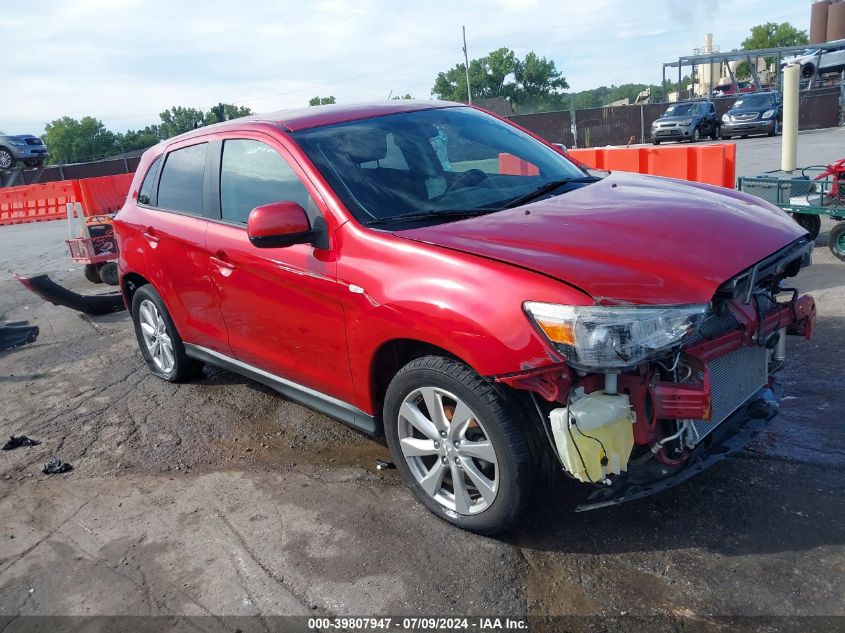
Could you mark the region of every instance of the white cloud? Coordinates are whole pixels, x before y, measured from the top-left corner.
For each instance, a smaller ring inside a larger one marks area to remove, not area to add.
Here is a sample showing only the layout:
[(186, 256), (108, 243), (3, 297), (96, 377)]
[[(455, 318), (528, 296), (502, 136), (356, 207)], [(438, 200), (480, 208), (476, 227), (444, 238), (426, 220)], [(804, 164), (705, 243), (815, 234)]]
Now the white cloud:
[(662, 64), (701, 46), (708, 30), (724, 51), (737, 46), (755, 23), (789, 20), (802, 29), (809, 25), (809, 7), (785, 0), (747, 0), (731, 3), (699, 3), (669, 0), (563, 2), (552, 0), (489, 0), (405, 2), (382, 0), (318, 0), (311, 2), (265, 0), (237, 3), (226, 0), (43, 0), (37, 4), (1, 0), (0, 35), (4, 51), (3, 74), (0, 84), (0, 127), (12, 132), (41, 131), (45, 123), (61, 116), (97, 116), (113, 129), (137, 128), (157, 121), (157, 113), (174, 104), (206, 108), (219, 101), (234, 102), (264, 111), (304, 105), (311, 96), (330, 94), (345, 102), (385, 98), (391, 91), (427, 99), (436, 73), (462, 61), (461, 24), (466, 24), (470, 56), (478, 56), (505, 45), (523, 55), (530, 50), (555, 60), (575, 91), (613, 82), (658, 82)]

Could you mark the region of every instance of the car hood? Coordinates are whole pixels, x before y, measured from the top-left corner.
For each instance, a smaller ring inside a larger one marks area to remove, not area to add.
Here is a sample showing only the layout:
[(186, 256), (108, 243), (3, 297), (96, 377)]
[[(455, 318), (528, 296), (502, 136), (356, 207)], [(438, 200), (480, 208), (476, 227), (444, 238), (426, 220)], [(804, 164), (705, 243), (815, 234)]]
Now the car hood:
[(730, 109), (726, 112), (732, 116), (738, 114), (761, 114), (767, 111), (776, 109), (776, 106), (767, 106), (762, 108), (758, 107), (753, 107), (734, 109)]
[(585, 291), (599, 303), (656, 305), (707, 303), (722, 283), (804, 235), (805, 231), (781, 210), (760, 199), (735, 191), (701, 184), (614, 171), (608, 178), (558, 196), (485, 216), (395, 232), (397, 236), (497, 260), (548, 275)]
[(3, 139), (4, 138), (11, 140), (24, 141), (28, 139), (36, 138), (40, 138), (31, 134), (24, 134), (20, 135), (3, 135)]

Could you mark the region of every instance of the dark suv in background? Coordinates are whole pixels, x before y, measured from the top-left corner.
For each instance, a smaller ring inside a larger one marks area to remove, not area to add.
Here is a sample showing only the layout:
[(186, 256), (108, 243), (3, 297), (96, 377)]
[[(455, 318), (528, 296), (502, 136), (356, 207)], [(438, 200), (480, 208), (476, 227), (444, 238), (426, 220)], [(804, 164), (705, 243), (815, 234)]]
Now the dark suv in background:
[(773, 137), (779, 133), (782, 116), (782, 105), (780, 95), (777, 91), (769, 91), (741, 96), (722, 117), (722, 138), (728, 139), (732, 136), (740, 136), (744, 138), (751, 134), (766, 134)]
[(696, 142), (706, 135), (715, 140), (720, 136), (720, 125), (714, 103), (710, 101), (701, 100), (677, 103), (669, 105), (664, 113), (652, 123), (651, 135), (653, 144), (658, 145), (663, 141), (687, 141)]

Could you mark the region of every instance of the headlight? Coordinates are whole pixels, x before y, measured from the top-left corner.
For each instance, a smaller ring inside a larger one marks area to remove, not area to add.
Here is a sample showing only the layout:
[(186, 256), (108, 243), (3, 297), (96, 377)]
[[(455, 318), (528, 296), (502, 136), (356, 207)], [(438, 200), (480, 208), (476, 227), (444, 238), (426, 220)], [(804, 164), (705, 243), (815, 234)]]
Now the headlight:
[(621, 307), (573, 306), (525, 301), (524, 307), (528, 315), (544, 334), (567, 358), (567, 362), (576, 367), (587, 369), (608, 369), (633, 367), (683, 342), (685, 338), (696, 331), (707, 309), (706, 305), (697, 305), (674, 307)]
[(10, 144), (14, 146), (23, 147), (27, 146), (25, 145), (27, 144), (23, 141), (18, 141), (12, 140), (14, 141), (10, 141)]
[(728, 123), (726, 122), (730, 122), (730, 115), (727, 113), (726, 113), (722, 115), (722, 121)]
[(771, 118), (774, 114), (774, 110), (772, 109), (773, 110), (768, 110), (763, 113), (762, 118), (767, 119), (767, 118)]
[(692, 119), (686, 119), (682, 121), (681, 120), (680, 125), (685, 126), (692, 124)]

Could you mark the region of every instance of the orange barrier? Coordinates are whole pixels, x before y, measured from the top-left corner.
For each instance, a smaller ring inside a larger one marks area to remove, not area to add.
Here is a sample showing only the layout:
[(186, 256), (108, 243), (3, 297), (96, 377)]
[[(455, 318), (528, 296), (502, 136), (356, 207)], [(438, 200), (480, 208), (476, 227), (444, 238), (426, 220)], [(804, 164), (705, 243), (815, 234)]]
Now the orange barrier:
[(114, 213), (122, 207), (130, 187), (134, 174), (129, 173), (111, 176), (88, 178), (78, 180), (80, 198), (85, 216)]
[(80, 202), (85, 216), (113, 213), (122, 206), (132, 181), (133, 174), (121, 174), (119, 175), (86, 179), (61, 181), (0, 189), (0, 225), (62, 219), (67, 217), (66, 204)]
[(708, 145), (684, 145), (659, 147), (570, 149), (569, 154), (578, 161), (596, 169), (625, 171), (662, 176), (705, 183), (731, 188), (735, 187), (736, 151), (736, 144), (712, 144)]
[(0, 189), (0, 225), (51, 220), (66, 218), (66, 203), (78, 201), (75, 181), (59, 181), (49, 183), (6, 188)]

